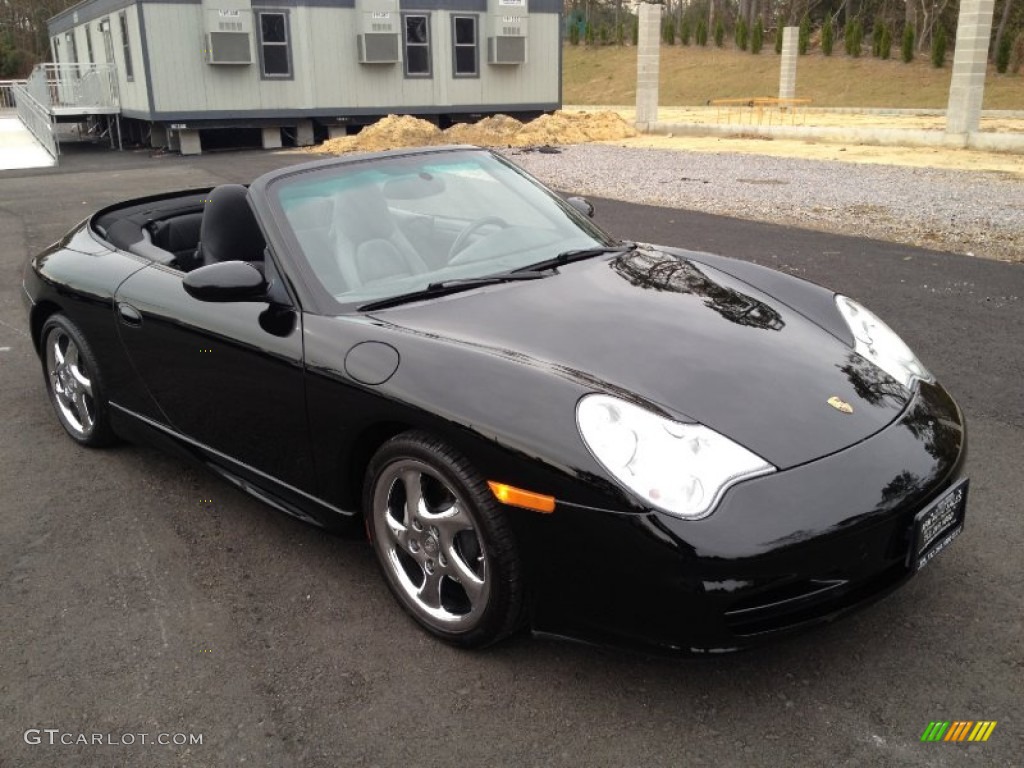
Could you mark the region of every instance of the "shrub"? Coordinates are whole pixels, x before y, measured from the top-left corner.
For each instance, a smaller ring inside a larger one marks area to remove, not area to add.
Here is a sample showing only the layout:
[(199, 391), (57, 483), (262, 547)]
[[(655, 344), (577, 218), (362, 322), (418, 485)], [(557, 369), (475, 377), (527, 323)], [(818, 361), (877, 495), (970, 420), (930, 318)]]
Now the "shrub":
[(851, 22), (848, 22), (845, 31), (844, 42), (847, 55), (854, 57), (859, 57), (861, 52), (863, 32), (861, 21), (856, 19)]
[(688, 18), (685, 18), (681, 20), (679, 28), (679, 36), (681, 44), (686, 46), (690, 45), (692, 34), (690, 22)]
[(735, 39), (736, 45), (739, 50), (747, 50), (748, 45), (749, 33), (748, 27), (746, 22), (741, 16), (736, 24), (735, 33)]
[(784, 19), (780, 16), (777, 23), (774, 45), (776, 55), (777, 54), (781, 54), (783, 42)]
[(609, 41), (609, 29), (607, 23), (602, 23), (599, 28), (599, 39), (601, 44), (606, 45)]
[(1009, 67), (1010, 58), (1012, 46), (1012, 40), (1009, 35), (1004, 34), (1000, 41), (996, 54), (996, 68), (998, 73), (1005, 74)]
[(879, 59), (881, 55), (881, 48), (882, 28), (884, 23), (880, 17), (876, 17), (873, 24), (872, 33), (872, 56)]
[(888, 24), (883, 24), (883, 29), (880, 42), (880, 57), (885, 60), (890, 60), (892, 48), (892, 39), (890, 29)]
[(751, 34), (751, 53), (755, 54), (759, 54), (763, 48), (764, 29), (762, 20), (758, 17)]
[(834, 24), (831, 14), (827, 14), (822, 28), (821, 45), (822, 51), (825, 56), (831, 56), (834, 44)]
[(914, 44), (915, 36), (913, 27), (909, 25), (905, 26), (902, 38), (901, 53), (902, 59), (904, 63), (910, 63), (914, 57)]
[(638, 46), (639, 28), (639, 19), (637, 18), (632, 21), (632, 42), (634, 46)]
[(936, 32), (933, 36), (931, 50), (931, 60), (934, 68), (941, 68), (944, 66), (947, 46), (947, 38), (945, 29), (942, 25), (938, 25)]
[(615, 43), (620, 46), (624, 44), (625, 31), (624, 28), (624, 22), (620, 21), (616, 26), (615, 33)]
[(1019, 73), (1021, 68), (1024, 63), (1024, 28), (1015, 36), (1012, 46), (1009, 65), (1010, 71), (1014, 74)]
[(798, 55), (805, 55), (808, 53), (810, 41), (810, 21), (809, 17), (806, 13), (800, 20), (798, 42)]
[(571, 45), (576, 46), (579, 44), (579, 25), (575, 23), (571, 23), (569, 29), (569, 41)]
[(675, 27), (673, 19), (669, 18), (662, 23), (662, 38), (664, 43), (670, 45), (675, 45)]
[(708, 32), (706, 24), (703, 19), (700, 19), (696, 27), (695, 38), (696, 43), (700, 46), (706, 46), (708, 41)]
[(585, 25), (584, 37), (586, 45), (593, 45), (595, 40), (593, 25), (588, 22)]
[(725, 29), (722, 20), (719, 18), (716, 22), (714, 30), (714, 40), (716, 47), (723, 48)]

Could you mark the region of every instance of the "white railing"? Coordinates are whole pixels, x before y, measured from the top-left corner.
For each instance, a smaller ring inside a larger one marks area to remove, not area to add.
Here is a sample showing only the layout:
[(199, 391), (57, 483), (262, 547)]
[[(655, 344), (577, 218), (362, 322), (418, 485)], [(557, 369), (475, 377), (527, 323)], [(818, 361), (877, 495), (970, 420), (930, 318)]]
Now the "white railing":
[(19, 119), (47, 151), (56, 159), (59, 151), (57, 139), (51, 114), (47, 107), (32, 95), (27, 85), (18, 83), (13, 85), (11, 89), (16, 105)]
[(16, 108), (13, 91), (14, 85), (20, 85), (25, 86), (26, 80), (0, 80), (0, 110), (12, 110)]
[(119, 106), (119, 95), (115, 68), (111, 65), (90, 65), (40, 64), (35, 67), (28, 80), (28, 88), (33, 97), (42, 104), (51, 108), (115, 108)]

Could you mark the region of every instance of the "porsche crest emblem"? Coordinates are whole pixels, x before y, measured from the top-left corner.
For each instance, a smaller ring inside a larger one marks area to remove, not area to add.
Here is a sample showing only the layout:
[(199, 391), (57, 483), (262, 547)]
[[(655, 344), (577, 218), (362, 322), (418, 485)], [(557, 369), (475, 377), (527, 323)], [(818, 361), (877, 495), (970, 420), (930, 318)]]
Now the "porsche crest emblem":
[(832, 396), (827, 401), (828, 404), (840, 412), (847, 414), (853, 414), (853, 407), (847, 402), (836, 396)]

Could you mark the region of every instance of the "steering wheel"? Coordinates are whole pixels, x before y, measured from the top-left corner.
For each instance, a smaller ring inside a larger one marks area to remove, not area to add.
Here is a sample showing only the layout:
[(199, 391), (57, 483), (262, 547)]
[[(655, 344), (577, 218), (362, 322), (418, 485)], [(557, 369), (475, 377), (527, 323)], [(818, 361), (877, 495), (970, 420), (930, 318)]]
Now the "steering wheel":
[(467, 245), (471, 236), (480, 229), (488, 225), (498, 226), (502, 228), (506, 228), (510, 225), (502, 218), (497, 216), (485, 216), (470, 222), (459, 234), (450, 248), (448, 264), (457, 264), (470, 262), (474, 259), (466, 259), (460, 260), (458, 255)]

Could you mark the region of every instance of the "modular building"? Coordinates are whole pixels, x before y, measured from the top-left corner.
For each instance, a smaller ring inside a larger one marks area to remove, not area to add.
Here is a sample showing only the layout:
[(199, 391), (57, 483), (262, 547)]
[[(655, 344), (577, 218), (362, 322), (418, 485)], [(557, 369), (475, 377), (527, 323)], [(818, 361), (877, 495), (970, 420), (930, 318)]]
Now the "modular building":
[(115, 73), (122, 131), (138, 139), (196, 154), (224, 128), (258, 130), (264, 146), (280, 146), (282, 141), (304, 145), (324, 136), (347, 132), (392, 112), (434, 119), (440, 126), (498, 112), (525, 118), (561, 107), (561, 0), (85, 0), (48, 21), (53, 55), (61, 70), (106, 66)]

